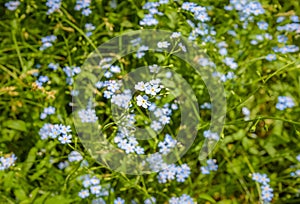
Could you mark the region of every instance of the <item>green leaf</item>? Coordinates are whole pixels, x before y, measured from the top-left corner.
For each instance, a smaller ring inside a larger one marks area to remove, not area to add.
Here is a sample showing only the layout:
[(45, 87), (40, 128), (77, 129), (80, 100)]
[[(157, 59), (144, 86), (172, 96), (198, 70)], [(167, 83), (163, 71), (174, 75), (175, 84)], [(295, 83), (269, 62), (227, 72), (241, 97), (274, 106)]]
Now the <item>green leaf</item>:
[(31, 181), (33, 181), (40, 177), (41, 175), (46, 174), (47, 170), (48, 169), (42, 169), (40, 170), (31, 176), (29, 177)]
[(213, 203), (217, 203), (216, 202), (210, 195), (206, 194), (200, 194), (198, 197), (202, 199), (204, 199)]
[(14, 193), (18, 200), (23, 200), (27, 199), (26, 193), (23, 189), (19, 188), (17, 189), (16, 190), (15, 188)]
[(46, 204), (54, 204), (52, 203), (59, 204), (66, 204), (71, 203), (75, 200), (71, 199), (69, 199), (62, 196), (54, 196), (56, 197), (52, 197), (46, 200), (45, 203)]
[(273, 144), (268, 143), (268, 144), (264, 146), (264, 148), (268, 153), (272, 158), (276, 153), (276, 149), (271, 145)]
[(23, 164), (23, 168), (22, 169), (24, 174), (26, 174), (30, 168), (31, 168), (35, 161), (37, 152), (39, 150), (35, 147), (33, 147), (29, 152), (26, 160)]
[(44, 203), (45, 199), (50, 195), (50, 192), (46, 192), (45, 194), (41, 196), (36, 199), (35, 198), (34, 204), (37, 204)]
[(3, 126), (8, 128), (20, 131), (27, 131), (26, 124), (24, 121), (20, 120), (8, 120), (4, 122), (3, 121)]

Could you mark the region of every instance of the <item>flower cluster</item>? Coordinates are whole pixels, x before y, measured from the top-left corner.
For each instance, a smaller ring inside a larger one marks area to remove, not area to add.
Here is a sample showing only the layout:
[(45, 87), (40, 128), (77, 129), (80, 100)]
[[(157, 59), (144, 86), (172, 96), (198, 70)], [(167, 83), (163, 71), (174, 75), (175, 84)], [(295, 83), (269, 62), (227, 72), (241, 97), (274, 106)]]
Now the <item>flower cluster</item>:
[(82, 160), (83, 158), (81, 154), (77, 151), (71, 151), (68, 156), (69, 163), (70, 162), (78, 162)]
[(234, 78), (235, 76), (236, 75), (232, 72), (227, 72), (226, 74), (222, 74), (219, 72), (214, 72), (213, 75), (215, 77), (219, 77), (222, 82), (226, 82), (226, 81)]
[[(252, 21), (253, 19), (253, 15), (256, 16), (260, 15), (265, 13), (265, 11), (260, 3), (261, 2), (256, 1), (244, 0), (230, 0), (230, 4), (226, 6), (225, 5), (225, 10), (231, 10), (235, 9), (239, 14), (240, 20), (245, 22)], [(246, 25), (247, 25), (247, 23), (243, 24)]]
[(58, 167), (61, 171), (62, 170), (66, 168), (70, 165), (68, 161), (63, 161), (58, 163)]
[(210, 130), (205, 130), (203, 134), (205, 138), (212, 140), (219, 140), (220, 138), (218, 134), (218, 133), (213, 132)]
[(275, 46), (277, 47), (273, 47), (273, 51), (277, 53), (281, 53), (283, 54), (297, 52), (299, 51), (299, 47), (295, 45), (285, 45), (281, 47)]
[(9, 156), (4, 156), (0, 157), (0, 170), (4, 170), (9, 168), (14, 165), (17, 159), (18, 158), (14, 155), (16, 154), (12, 154)]
[(17, 9), (17, 8), (20, 4), (20, 2), (18, 1), (8, 1), (10, 2), (6, 2), (5, 5), (5, 6), (8, 10), (13, 11)]
[(158, 182), (161, 183), (165, 183), (168, 181), (170, 181), (176, 179), (177, 182), (183, 182), (189, 177), (190, 173), (191, 173), (190, 168), (187, 164), (182, 164), (181, 166), (177, 166), (174, 164), (168, 164), (165, 169), (161, 170), (158, 175)]
[[(296, 177), (300, 177), (300, 169), (298, 169), (295, 171), (290, 173), (291, 176)], [(300, 163), (300, 154), (296, 156), (296, 158), (298, 162), (299, 165)]]
[(164, 155), (168, 154), (171, 150), (171, 149), (175, 147), (177, 143), (177, 140), (173, 139), (171, 135), (167, 134), (166, 133), (164, 141), (160, 142), (159, 142), (158, 146), (159, 148), (159, 152)]
[(201, 109), (211, 109), (212, 105), (211, 107), (211, 103), (206, 102), (201, 105), (200, 106)]
[(273, 61), (277, 59), (276, 54), (269, 54), (265, 57), (267, 61)]
[(136, 53), (136, 56), (139, 60), (141, 58), (145, 55), (145, 51), (148, 51), (149, 49), (149, 47), (144, 45), (141, 45), (138, 49)]
[(156, 202), (156, 198), (154, 197), (149, 197), (151, 198), (147, 198), (144, 202), (144, 204), (155, 204)]
[(227, 49), (228, 45), (225, 41), (220, 41), (222, 42), (217, 43), (217, 47), (219, 48), (219, 54), (223, 56), (227, 55), (228, 53)]
[(201, 22), (206, 22), (210, 20), (210, 16), (209, 18), (207, 11), (207, 8), (205, 7), (200, 6), (195, 3), (191, 2), (184, 2), (182, 5), (182, 9), (186, 10), (187, 11), (191, 11), (189, 12), (193, 13), (195, 19), (200, 21)]
[(155, 153), (146, 159), (147, 162), (152, 171), (157, 172), (158, 172), (158, 182), (161, 183), (165, 183), (176, 179), (177, 182), (183, 182), (189, 177), (190, 173), (191, 173), (190, 168), (187, 164), (183, 164), (179, 166), (178, 166), (174, 164), (168, 164), (164, 162), (161, 154), (159, 153)]
[(148, 82), (142, 82), (144, 81), (138, 82), (135, 86), (135, 88), (136, 90), (144, 92), (149, 95), (154, 96), (158, 94), (159, 94), (159, 93), (163, 87), (164, 86), (160, 85), (160, 79), (154, 79), (156, 80), (152, 80)]
[[(144, 148), (140, 147), (137, 140), (132, 133), (128, 131), (128, 126), (127, 126), (123, 128), (120, 128), (120, 130), (115, 137), (114, 140), (118, 147), (122, 149), (126, 152), (126, 154), (134, 153), (135, 152), (137, 154), (144, 154)], [(131, 117), (125, 123), (129, 124), (130, 126), (130, 123), (134, 123), (134, 117), (133, 115), (128, 117)], [(131, 120), (132, 120), (132, 122), (128, 122)]]
[(295, 106), (295, 105), (292, 98), (287, 96), (279, 96), (278, 99), (278, 103), (276, 104), (276, 108), (279, 110), (283, 110), (287, 108), (291, 108)]
[(43, 112), (40, 114), (40, 119), (43, 119), (41, 120), (45, 119), (48, 115), (51, 115), (55, 113), (55, 107), (51, 106), (44, 108)]
[(226, 57), (223, 61), (226, 65), (232, 69), (237, 69), (238, 65), (234, 60), (234, 58)]
[(162, 42), (158, 42), (157, 45), (158, 48), (168, 48), (170, 45), (171, 44), (167, 41), (160, 41)]
[[(95, 85), (101, 88), (106, 88), (106, 90), (104, 92), (104, 97), (108, 99), (112, 98), (112, 97), (121, 87), (121, 85), (119, 81), (114, 80), (110, 80), (108, 81), (102, 82), (100, 86), (99, 82)], [(126, 91), (125, 90), (123, 95), (122, 93), (122, 96), (127, 95), (130, 93)], [(113, 100), (117, 103), (118, 100)], [(111, 72), (107, 72), (105, 73), (109, 73)], [(120, 95), (119, 97), (121, 97)], [(117, 99), (116, 97), (115, 99)]]
[(81, 9), (81, 13), (85, 16), (89, 16), (92, 12), (90, 8), (89, 9), (91, 2), (91, 0), (76, 0), (76, 4), (74, 9), (77, 11), (80, 11)]
[(100, 179), (95, 176), (90, 176), (92, 175), (88, 174), (80, 177), (80, 179), (84, 188), (78, 193), (78, 196), (84, 199), (89, 197), (92, 196), (96, 197), (97, 198), (107, 196), (109, 195), (109, 192), (105, 186), (100, 185)]
[[(131, 97), (132, 95), (130, 90), (128, 89), (124, 90), (122, 93), (118, 94), (115, 94), (111, 96), (111, 103), (112, 103), (120, 107), (127, 109), (131, 106)], [(108, 97), (108, 94), (112, 94), (111, 92), (107, 91), (105, 91), (104, 94), (105, 97)]]
[(94, 25), (90, 23), (86, 23), (85, 26), (85, 30), (88, 32), (85, 33), (87, 37), (90, 37), (92, 35), (92, 31), (95, 30), (95, 26)]
[(58, 38), (54, 35), (48, 35), (50, 36), (42, 37), (41, 42), (42, 40), (42, 46), (40, 48), (41, 52), (42, 51), (48, 48), (53, 46), (53, 41), (54, 43), (57, 39)]
[(61, 0), (49, 0), (46, 2), (46, 6), (49, 8), (47, 12), (47, 15), (51, 14), (56, 11), (60, 9), (61, 5)]
[(98, 118), (96, 114), (96, 113), (95, 109), (87, 108), (86, 109), (82, 109), (78, 111), (78, 115), (82, 123), (93, 123), (97, 122)]
[(169, 204), (193, 204), (195, 203), (192, 198), (188, 195), (186, 194), (184, 194), (179, 197), (173, 197), (169, 200)]
[(290, 19), (293, 22), (283, 25), (282, 26), (282, 22), (287, 22), (286, 19), (286, 17), (281, 16), (277, 18), (277, 23), (279, 23), (280, 24), (276, 27), (277, 31), (284, 33), (285, 34), (279, 34), (277, 37), (278, 42), (280, 45), (272, 48), (275, 53), (282, 53), (282, 54), (298, 52), (299, 51), (299, 47), (295, 45), (288, 45), (286, 44), (288, 41), (287, 33), (290, 32), (295, 32), (299, 33), (300, 31), (299, 17), (297, 16), (291, 16)]
[(50, 138), (54, 139), (58, 138), (59, 141), (63, 144), (71, 143), (72, 135), (69, 133), (71, 133), (71, 129), (70, 126), (66, 126), (61, 124), (53, 124), (47, 123), (43, 125), (43, 127), (39, 130), (39, 134), (42, 140), (44, 140)]
[(147, 2), (143, 5), (143, 9), (148, 10), (149, 14), (146, 14), (142, 20), (138, 23), (142, 26), (149, 26), (156, 25), (158, 24), (158, 20), (156, 19), (154, 15), (158, 15), (162, 16), (164, 14), (158, 10), (158, 8), (161, 4), (165, 4), (169, 2), (165, 2), (161, 1), (162, 2)]
[(266, 174), (254, 173), (252, 175), (252, 180), (253, 180), (261, 184), (262, 200), (266, 203), (268, 203), (272, 201), (273, 195), (273, 190), (270, 186), (269, 184), (270, 180), (267, 176)]
[(49, 81), (49, 77), (47, 76), (46, 76), (40, 75), (42, 76), (38, 76), (40, 77), (35, 81), (36, 85), (40, 88), (44, 85), (43, 84)]
[(215, 163), (218, 162), (214, 159), (208, 159), (206, 163), (207, 163), (207, 166), (204, 166), (200, 167), (200, 169), (203, 175), (204, 174), (210, 174), (211, 171), (217, 171), (218, 167), (219, 166)]
[(242, 110), (242, 112), (244, 116), (244, 120), (249, 120), (250, 118), (250, 113), (251, 113), (249, 109), (247, 107), (243, 107)]
[(48, 66), (48, 68), (54, 70), (52, 71), (56, 71), (58, 69), (59, 65), (58, 63), (49, 63)]
[(73, 76), (74, 76), (80, 73), (81, 72), (81, 68), (78, 66), (65, 66), (63, 69), (63, 70), (67, 76), (66, 80), (67, 84), (72, 85), (73, 83)]

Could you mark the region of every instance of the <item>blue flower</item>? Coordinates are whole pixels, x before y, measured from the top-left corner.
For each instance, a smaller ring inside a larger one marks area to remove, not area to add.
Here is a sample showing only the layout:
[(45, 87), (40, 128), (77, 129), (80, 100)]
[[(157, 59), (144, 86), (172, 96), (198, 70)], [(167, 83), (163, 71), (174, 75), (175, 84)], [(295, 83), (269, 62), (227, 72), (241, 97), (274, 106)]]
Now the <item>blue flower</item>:
[(43, 109), (45, 110), (41, 113), (40, 118), (40, 119), (44, 119), (48, 116), (46, 115), (51, 115), (55, 113), (55, 107), (50, 106), (46, 108)]
[(153, 96), (157, 95), (161, 90), (160, 86), (157, 84), (149, 84), (149, 85), (145, 87), (145, 93), (148, 94), (152, 95)]
[(272, 192), (268, 192), (267, 190), (267, 192), (263, 191), (262, 193), (262, 197), (263, 201), (267, 203), (272, 201), (273, 197), (274, 196)]
[(264, 58), (269, 61), (273, 61), (277, 59), (276, 55), (274, 54), (269, 54)]
[(184, 182), (189, 176), (191, 172), (190, 167), (186, 164), (182, 164), (182, 165), (177, 167), (176, 178), (177, 181), (180, 182)]
[(298, 161), (299, 163), (300, 161), (300, 154), (296, 156), (296, 158)]
[(276, 21), (278, 23), (283, 22), (285, 19), (285, 17), (283, 16), (279, 16)]
[(76, 4), (74, 9), (77, 11), (81, 10), (83, 15), (85, 16), (89, 16), (92, 12), (89, 7), (91, 3), (91, 0), (76, 0)]
[(50, 63), (48, 64), (48, 68), (49, 68), (55, 71), (56, 70), (58, 69), (59, 65), (58, 63), (54, 64), (55, 63)]
[(88, 31), (84, 34), (86, 34), (86, 36), (90, 37), (92, 34), (91, 30), (92, 32), (95, 28), (95, 26), (94, 25), (90, 23), (86, 23), (85, 26), (85, 30)]
[(280, 110), (283, 110), (287, 108), (291, 108), (295, 106), (295, 105), (292, 98), (285, 96), (279, 96), (278, 99), (278, 103), (276, 104), (276, 108)]
[(78, 115), (81, 120), (82, 123), (92, 123), (97, 122), (98, 118), (94, 109), (86, 108), (88, 109), (83, 109), (79, 111), (78, 110)]
[(259, 44), (258, 43), (258, 41), (256, 40), (252, 40), (251, 39), (250, 44), (255, 45)]
[(271, 40), (273, 39), (273, 36), (271, 34), (267, 33), (264, 34), (264, 35), (266, 39)]
[(61, 0), (49, 0), (46, 2), (46, 6), (49, 8), (47, 12), (47, 15), (51, 14), (56, 11), (60, 9), (61, 5)]
[(245, 116), (244, 119), (245, 120), (249, 120), (250, 118), (250, 113), (251, 113), (249, 109), (247, 107), (243, 107), (242, 110), (243, 115)]
[(78, 196), (84, 199), (85, 198), (89, 197), (90, 194), (89, 191), (90, 190), (84, 189), (82, 190), (78, 193)]
[(256, 39), (260, 41), (263, 41), (264, 40), (264, 36), (262, 35), (256, 35)]
[(158, 177), (158, 182), (161, 183), (166, 183), (168, 181), (174, 180), (176, 176), (177, 168), (175, 165), (176, 164), (171, 164), (166, 166), (168, 167), (164, 169), (159, 172)]
[(204, 174), (210, 174), (211, 171), (217, 171), (218, 167), (219, 166), (215, 163), (218, 162), (214, 159), (209, 159), (206, 161), (207, 165), (208, 166), (201, 166), (200, 169), (203, 175)]
[(192, 2), (184, 2), (182, 5), (182, 9), (189, 11), (192, 11), (193, 8), (197, 6), (198, 5)]
[(224, 63), (232, 69), (236, 69), (238, 66), (238, 65), (234, 60), (234, 58), (226, 57), (223, 61)]
[(202, 166), (201, 168), (200, 166), (201, 173), (204, 174), (210, 174), (210, 172), (207, 166)]
[(99, 195), (100, 193), (100, 191), (102, 187), (99, 185), (94, 185), (90, 187), (90, 192), (95, 195)]
[(277, 35), (278, 42), (281, 43), (286, 43), (288, 39), (287, 36), (283, 35), (279, 35), (278, 37)]
[(82, 14), (85, 16), (89, 16), (92, 12), (90, 8), (86, 8), (82, 10)]
[(62, 170), (69, 166), (69, 162), (67, 161), (63, 161), (65, 162), (61, 162), (58, 164), (58, 168), (61, 170)]
[(261, 21), (257, 22), (257, 24), (259, 28), (259, 29), (263, 30), (267, 30), (268, 28), (268, 23), (264, 21)]
[(71, 143), (72, 135), (62, 134), (64, 135), (59, 136), (58, 139), (61, 143), (62, 144), (66, 144)]
[(157, 45), (158, 48), (168, 48), (170, 45), (170, 43), (166, 41), (160, 41), (162, 42), (158, 42)]
[(38, 79), (39, 82), (44, 83), (48, 82), (49, 81), (49, 77), (47, 76), (40, 76)]
[(290, 16), (291, 21), (295, 23), (299, 23), (300, 21), (298, 16), (294, 15), (292, 16)]
[(194, 204), (194, 202), (192, 198), (188, 195), (187, 194), (183, 194), (179, 199), (179, 203), (182, 204)]
[(9, 168), (14, 165), (17, 159), (16, 155), (13, 152), (10, 156), (0, 157), (0, 170), (4, 170)]
[(5, 5), (5, 6), (8, 10), (13, 11), (17, 9), (17, 8), (20, 4), (20, 2), (18, 1), (8, 1), (10, 2), (6, 2)]
[(97, 198), (92, 200), (92, 204), (106, 204), (105, 200), (102, 198)]
[(253, 180), (261, 184), (266, 185), (270, 182), (270, 180), (267, 176), (266, 174), (254, 173), (252, 175), (252, 180)]
[(42, 51), (48, 48), (53, 46), (53, 42), (55, 42), (57, 38), (55, 35), (50, 35), (45, 37), (44, 38), (43, 36), (41, 40), (43, 44), (42, 45), (40, 48), (41, 52)]
[(151, 125), (149, 126), (155, 131), (157, 131), (161, 129), (162, 128), (162, 124), (160, 122), (156, 121), (152, 121)]
[(138, 95), (136, 99), (137, 103), (138, 106), (142, 106), (144, 108), (149, 108), (147, 107), (151, 105), (151, 103), (147, 100), (149, 99), (148, 96), (144, 95), (145, 96)]
[(288, 45), (284, 46), (279, 48), (280, 47), (274, 47), (272, 48), (274, 52), (278, 53), (278, 52), (283, 54), (297, 52), (299, 51), (299, 47), (295, 45)]
[(158, 24), (158, 20), (156, 20), (152, 14), (147, 14), (144, 16), (144, 20), (143, 18), (139, 23), (140, 25), (145, 26), (145, 25), (148, 26), (156, 25)]
[(71, 162), (77, 162), (82, 160), (83, 158), (81, 154), (77, 151), (72, 151), (68, 156), (68, 160)]
[(192, 198), (188, 195), (186, 194), (181, 195), (183, 196), (177, 197), (173, 197), (169, 200), (169, 204), (194, 204), (194, 202)]
[(156, 198), (155, 197), (151, 197), (149, 198), (144, 201), (144, 204), (155, 204), (156, 202)]
[(204, 103), (199, 107), (202, 109), (211, 109), (211, 103), (206, 102)]
[(219, 138), (220, 138), (218, 134), (214, 132), (211, 132), (211, 130), (205, 130), (203, 134), (205, 138), (213, 140), (219, 140)]
[(161, 153), (164, 155), (168, 154), (171, 150), (171, 149), (175, 147), (177, 143), (177, 140), (173, 139), (171, 135), (167, 134), (166, 133), (164, 141), (158, 143), (159, 151)]
[(119, 197), (114, 200), (114, 204), (125, 204), (125, 200)]
[(220, 48), (219, 50), (219, 54), (224, 56), (225, 55), (229, 54), (228, 53), (227, 49), (225, 48)]

